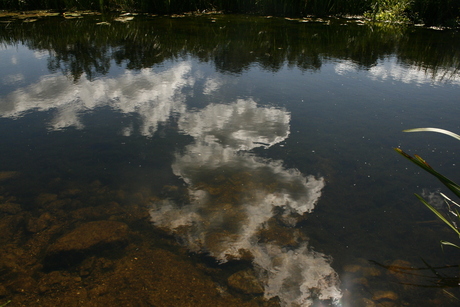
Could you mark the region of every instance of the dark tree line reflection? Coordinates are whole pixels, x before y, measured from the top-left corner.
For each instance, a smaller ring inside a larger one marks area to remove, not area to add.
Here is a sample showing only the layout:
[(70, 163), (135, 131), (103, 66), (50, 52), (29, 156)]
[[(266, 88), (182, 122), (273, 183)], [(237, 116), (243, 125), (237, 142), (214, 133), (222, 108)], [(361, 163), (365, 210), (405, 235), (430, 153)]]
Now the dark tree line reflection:
[(363, 25), (345, 20), (289, 20), (273, 18), (249, 17), (221, 15), (207, 15), (199, 17), (185, 17), (181, 18), (137, 16), (134, 20), (126, 23), (116, 21), (104, 16), (105, 23), (101, 24), (102, 16), (88, 16), (82, 19), (67, 20), (60, 17), (41, 19), (33, 23), (5, 22), (0, 24), (0, 43), (5, 44), (25, 44), (32, 50), (49, 51), (49, 70), (54, 71), (60, 70), (78, 80), (84, 72), (89, 79), (106, 74), (113, 62), (135, 70), (141, 69), (189, 54), (205, 62), (212, 61), (218, 71), (239, 74), (255, 63), (268, 71), (277, 71), (285, 64), (305, 70), (315, 71), (321, 68), (323, 59), (337, 59), (350, 60), (363, 69), (373, 67), (379, 60), (394, 54), (402, 63), (416, 66), (423, 70), (431, 70), (435, 79), (438, 71), (449, 72), (447, 77), (456, 77), (460, 64), (460, 34), (453, 32), (399, 27)]

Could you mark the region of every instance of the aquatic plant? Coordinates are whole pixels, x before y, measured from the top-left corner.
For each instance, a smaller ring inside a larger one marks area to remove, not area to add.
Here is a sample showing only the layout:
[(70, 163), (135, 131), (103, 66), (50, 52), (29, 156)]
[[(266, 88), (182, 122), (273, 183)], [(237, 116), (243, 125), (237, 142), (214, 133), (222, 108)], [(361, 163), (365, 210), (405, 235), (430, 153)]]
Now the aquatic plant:
[[(415, 194), (418, 199), (440, 219), (447, 225), (460, 237), (460, 214), (458, 209), (460, 205), (441, 192), (441, 194), (443, 199), (447, 206), (449, 214), (448, 216), (443, 215), (440, 211), (427, 202), (422, 196)], [(451, 191), (458, 197), (460, 198), (460, 185), (459, 185), (433, 169), (424, 159), (417, 155), (411, 156), (403, 151), (399, 148), (394, 148), (397, 152), (437, 178)], [(408, 132), (425, 132), (423, 131), (434, 132), (444, 134), (460, 140), (460, 135), (454, 133), (447, 130), (436, 128), (416, 128), (403, 131)], [(447, 241), (441, 240), (441, 246), (453, 246), (460, 249), (459, 245)]]
[(4, 307), (10, 303), (11, 301), (12, 300), (8, 300), (8, 301), (0, 305), (0, 307)]

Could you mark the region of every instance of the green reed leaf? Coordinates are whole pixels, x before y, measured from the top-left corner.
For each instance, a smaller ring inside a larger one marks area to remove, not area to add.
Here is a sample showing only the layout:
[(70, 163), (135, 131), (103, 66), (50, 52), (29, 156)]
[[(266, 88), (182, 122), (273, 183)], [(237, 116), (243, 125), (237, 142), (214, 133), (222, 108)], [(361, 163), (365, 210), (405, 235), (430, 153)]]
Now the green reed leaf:
[(446, 224), (456, 232), (459, 236), (460, 238), (460, 231), (449, 221), (435, 208), (430, 204), (422, 197), (417, 194), (415, 194), (418, 199), (428, 208), (434, 213)]
[(449, 179), (436, 171), (424, 160), (421, 157), (417, 156), (413, 157), (403, 151), (399, 148), (394, 148), (397, 152), (417, 165), (426, 171), (430, 173), (435, 176), (439, 180), (457, 196), (460, 197), (460, 185)]
[(434, 132), (444, 134), (452, 137), (458, 140), (460, 140), (460, 135), (459, 135), (447, 130), (438, 128), (431, 128), (427, 127), (429, 128), (418, 128), (403, 130), (403, 132)]
[(440, 241), (442, 245), (451, 246), (455, 247), (459, 249), (460, 249), (460, 246), (450, 242), (441, 240), (442, 241)]

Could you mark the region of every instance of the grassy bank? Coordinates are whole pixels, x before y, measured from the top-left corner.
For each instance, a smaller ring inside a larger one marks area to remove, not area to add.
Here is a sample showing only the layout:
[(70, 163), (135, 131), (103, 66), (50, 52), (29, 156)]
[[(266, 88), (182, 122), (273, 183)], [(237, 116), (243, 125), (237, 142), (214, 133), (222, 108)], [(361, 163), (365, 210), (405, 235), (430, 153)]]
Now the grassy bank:
[(0, 9), (19, 10), (51, 9), (56, 10), (124, 10), (163, 14), (183, 13), (191, 11), (216, 10), (228, 13), (243, 13), (280, 16), (298, 17), (310, 15), (322, 16), (329, 15), (364, 15), (369, 18), (384, 21), (400, 21), (418, 23), (424, 23), (428, 25), (440, 25), (457, 26), (460, 20), (460, 4), (458, 0), (334, 0), (0, 0)]

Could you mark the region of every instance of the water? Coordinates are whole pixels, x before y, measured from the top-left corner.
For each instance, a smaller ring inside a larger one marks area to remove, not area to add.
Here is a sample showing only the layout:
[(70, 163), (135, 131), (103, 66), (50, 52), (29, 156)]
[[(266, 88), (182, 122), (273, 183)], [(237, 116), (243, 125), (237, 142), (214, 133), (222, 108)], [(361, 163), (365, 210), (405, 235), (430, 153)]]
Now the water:
[[(434, 196), (445, 188), (392, 150), (397, 146), (411, 154), (419, 154), (439, 171), (457, 180), (458, 144), (454, 139), (432, 133), (406, 134), (401, 130), (416, 127), (438, 127), (458, 132), (459, 62), (459, 34), (449, 31), (369, 25), (353, 20), (289, 20), (259, 17), (214, 15), (169, 17), (137, 16), (130, 22), (115, 22), (111, 16), (87, 15), (80, 19), (48, 18), (29, 23), (4, 18), (0, 32), (0, 158), (1, 229), (5, 232), (0, 297), (22, 307), (38, 299), (45, 306), (55, 306), (66, 290), (69, 302), (96, 306), (110, 303), (140, 306), (182, 304), (194, 305), (303, 306), (330, 304), (345, 306), (457, 305), (458, 287), (439, 287), (439, 278), (428, 268), (458, 264), (458, 250), (438, 246), (441, 239), (455, 242), (458, 238), (415, 198), (414, 193)], [(435, 269), (454, 280), (459, 268)], [(88, 228), (101, 235), (89, 240)], [(104, 279), (111, 290), (98, 288)], [(95, 242), (76, 246), (74, 241)], [(122, 224), (102, 224), (108, 220)]]

